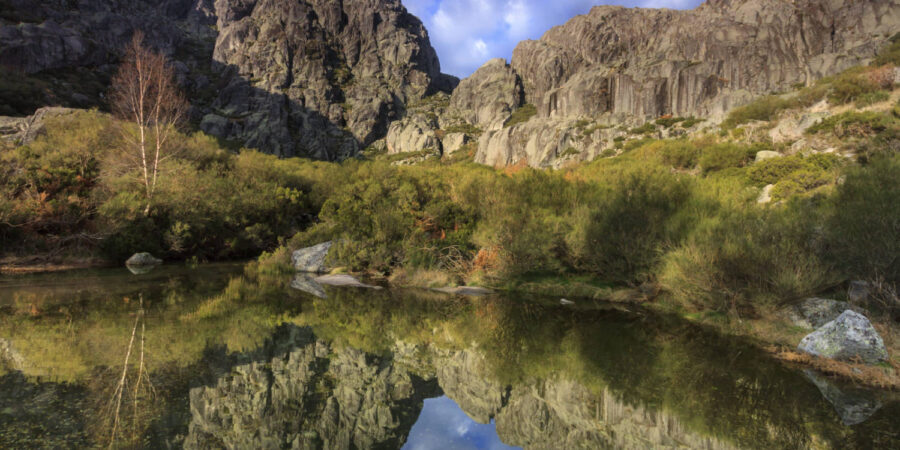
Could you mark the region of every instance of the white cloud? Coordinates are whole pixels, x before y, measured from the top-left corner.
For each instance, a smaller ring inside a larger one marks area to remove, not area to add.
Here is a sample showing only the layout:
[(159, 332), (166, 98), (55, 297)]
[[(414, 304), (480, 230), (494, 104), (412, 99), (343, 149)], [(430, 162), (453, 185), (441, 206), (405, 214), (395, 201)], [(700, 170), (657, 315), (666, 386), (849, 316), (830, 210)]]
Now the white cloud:
[(693, 8), (703, 0), (463, 0), (402, 0), (408, 10), (422, 19), (429, 31), (433, 45), (437, 50), (444, 72), (463, 77), (467, 76), (489, 59), (496, 57), (510, 58), (515, 44), (524, 39), (536, 39), (553, 26), (562, 24), (575, 15), (588, 12), (591, 6), (599, 4), (615, 4), (646, 7)]

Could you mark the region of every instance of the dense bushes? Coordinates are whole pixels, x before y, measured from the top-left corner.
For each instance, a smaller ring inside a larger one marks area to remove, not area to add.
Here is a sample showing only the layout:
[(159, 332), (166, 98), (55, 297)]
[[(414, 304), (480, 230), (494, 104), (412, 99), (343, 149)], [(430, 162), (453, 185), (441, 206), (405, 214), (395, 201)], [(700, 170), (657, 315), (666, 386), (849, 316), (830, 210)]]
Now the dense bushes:
[(827, 227), (834, 246), (834, 258), (847, 274), (859, 278), (879, 276), (895, 284), (900, 283), (900, 185), (897, 181), (900, 177), (900, 156), (875, 158), (867, 167), (854, 167), (848, 173), (845, 182), (841, 185), (833, 202), (833, 211)]
[[(287, 161), (249, 151), (234, 155), (220, 148), (215, 139), (201, 135), (177, 137), (178, 157), (166, 161), (158, 193), (148, 213), (145, 197), (126, 156), (119, 152), (118, 134), (107, 116), (96, 112), (81, 111), (49, 120), (46, 133), (29, 145), (7, 150), (1, 155), (6, 177), (0, 209), (0, 240), (6, 253), (69, 253), (92, 254), (99, 249), (111, 258), (122, 259), (137, 251), (149, 251), (171, 258), (215, 259), (254, 256), (277, 245), (279, 237), (288, 236), (303, 228), (316, 214), (331, 184), (321, 179), (320, 165), (297, 160)], [(314, 183), (321, 191), (317, 194), (306, 194)]]

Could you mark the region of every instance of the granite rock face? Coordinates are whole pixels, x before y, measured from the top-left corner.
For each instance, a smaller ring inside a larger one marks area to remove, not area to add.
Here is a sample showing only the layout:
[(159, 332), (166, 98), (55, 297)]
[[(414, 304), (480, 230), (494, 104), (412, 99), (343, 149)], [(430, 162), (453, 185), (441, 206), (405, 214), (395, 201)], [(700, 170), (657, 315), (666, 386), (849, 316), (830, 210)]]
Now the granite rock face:
[[(477, 161), (489, 164), (512, 164), (523, 160), (536, 167), (559, 166), (560, 148), (559, 139), (534, 139), (526, 144), (522, 141), (534, 135), (573, 134), (565, 122), (588, 120), (603, 124), (635, 124), (663, 116), (695, 116), (720, 120), (727, 111), (760, 95), (788, 89), (793, 85), (805, 84), (868, 61), (900, 27), (900, 3), (896, 0), (866, 0), (855, 2), (806, 0), (787, 2), (776, 0), (710, 0), (694, 10), (686, 11), (600, 6), (548, 31), (541, 39), (519, 43), (513, 54), (510, 71), (522, 81), (525, 102), (535, 105), (538, 112), (521, 138), (508, 139), (515, 131), (489, 131), (480, 139)], [(586, 144), (563, 144), (580, 151), (577, 160), (589, 159), (612, 147), (602, 139)], [(501, 98), (490, 89), (485, 89), (484, 102)], [(509, 87), (502, 95), (513, 96), (516, 88)], [(492, 121), (479, 117), (478, 122)]]
[(489, 61), (469, 77), (461, 81), (451, 97), (451, 108), (456, 115), (467, 122), (485, 130), (493, 130), (500, 129), (513, 111), (523, 105), (524, 95), (524, 90), (520, 79), (503, 58), (497, 58)]

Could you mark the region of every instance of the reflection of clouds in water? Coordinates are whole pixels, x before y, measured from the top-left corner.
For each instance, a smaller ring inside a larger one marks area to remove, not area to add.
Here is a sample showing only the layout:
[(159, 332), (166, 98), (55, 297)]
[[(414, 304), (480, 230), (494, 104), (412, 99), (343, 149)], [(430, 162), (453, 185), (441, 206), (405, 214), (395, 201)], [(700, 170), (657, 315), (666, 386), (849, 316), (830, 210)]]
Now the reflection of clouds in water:
[(445, 396), (425, 400), (423, 409), (417, 421), (413, 427), (403, 449), (408, 450), (455, 449), (461, 450), (466, 449), (508, 449), (513, 448), (502, 443), (497, 435), (493, 424), (478, 424), (467, 416), (454, 401)]

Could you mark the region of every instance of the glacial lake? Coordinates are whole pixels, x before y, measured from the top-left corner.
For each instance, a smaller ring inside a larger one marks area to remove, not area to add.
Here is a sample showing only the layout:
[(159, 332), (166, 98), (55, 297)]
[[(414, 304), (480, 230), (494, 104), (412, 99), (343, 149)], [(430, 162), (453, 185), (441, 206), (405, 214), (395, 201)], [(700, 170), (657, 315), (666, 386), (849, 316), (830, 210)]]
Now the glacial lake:
[(82, 270), (53, 274), (0, 276), (0, 448), (386, 448), (390, 449), (753, 448), (900, 448), (900, 397), (895, 393), (863, 389), (778, 362), (740, 339), (729, 338), (679, 318), (652, 313), (641, 308), (586, 301), (561, 306), (556, 299), (498, 295), (464, 298), (423, 290), (321, 287), (301, 276), (258, 273), (253, 264), (212, 264), (199, 266), (167, 265), (139, 275), (124, 269)]

